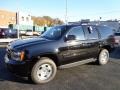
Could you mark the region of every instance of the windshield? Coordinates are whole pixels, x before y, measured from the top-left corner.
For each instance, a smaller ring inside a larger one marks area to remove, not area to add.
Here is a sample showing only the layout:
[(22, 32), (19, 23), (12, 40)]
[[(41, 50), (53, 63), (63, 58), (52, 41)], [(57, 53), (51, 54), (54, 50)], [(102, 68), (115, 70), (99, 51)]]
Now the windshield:
[(61, 37), (63, 34), (65, 30), (65, 27), (63, 26), (56, 26), (54, 27), (53, 27), (50, 29), (44, 32), (41, 36), (42, 37), (47, 39), (56, 40), (60, 38), (61, 38)]

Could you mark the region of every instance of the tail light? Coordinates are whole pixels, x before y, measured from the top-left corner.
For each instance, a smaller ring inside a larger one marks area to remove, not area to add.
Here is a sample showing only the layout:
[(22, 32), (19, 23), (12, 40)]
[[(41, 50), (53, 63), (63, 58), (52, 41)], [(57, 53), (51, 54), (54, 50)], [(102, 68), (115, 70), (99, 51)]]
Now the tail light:
[(117, 44), (120, 43), (120, 40), (114, 37), (113, 36), (111, 40), (113, 41), (111, 42)]

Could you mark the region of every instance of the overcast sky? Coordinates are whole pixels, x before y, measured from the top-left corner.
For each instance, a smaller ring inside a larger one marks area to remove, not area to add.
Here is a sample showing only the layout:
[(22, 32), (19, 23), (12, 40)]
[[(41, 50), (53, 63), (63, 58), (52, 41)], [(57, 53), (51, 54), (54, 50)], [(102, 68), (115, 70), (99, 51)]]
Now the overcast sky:
[[(68, 21), (78, 21), (82, 19), (87, 19), (96, 20), (100, 18), (98, 17), (102, 17), (102, 20), (111, 19), (120, 19), (120, 0), (67, 0), (68, 8)], [(13, 11), (20, 11), (25, 12), (32, 15), (37, 16), (42, 16), (46, 15), (50, 16), (54, 18), (59, 18), (63, 20), (65, 20), (66, 2), (66, 0), (1, 0), (0, 3), (0, 9), (3, 9)]]

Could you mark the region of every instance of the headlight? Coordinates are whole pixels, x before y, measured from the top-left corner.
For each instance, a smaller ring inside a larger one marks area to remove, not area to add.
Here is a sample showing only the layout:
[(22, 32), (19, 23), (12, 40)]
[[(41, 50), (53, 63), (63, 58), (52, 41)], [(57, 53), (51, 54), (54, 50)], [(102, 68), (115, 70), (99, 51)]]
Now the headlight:
[(22, 52), (12, 52), (11, 54), (11, 58), (17, 61), (23, 61), (24, 59), (25, 54), (23, 50)]
[(10, 42), (7, 46), (7, 49), (11, 49), (12, 48)]

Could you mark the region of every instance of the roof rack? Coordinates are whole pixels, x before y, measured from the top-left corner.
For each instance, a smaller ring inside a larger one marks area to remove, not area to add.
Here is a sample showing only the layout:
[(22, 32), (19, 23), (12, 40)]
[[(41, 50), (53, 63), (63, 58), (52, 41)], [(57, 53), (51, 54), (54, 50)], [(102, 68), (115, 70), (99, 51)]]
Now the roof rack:
[(89, 25), (91, 23), (83, 22), (68, 22), (69, 25)]

